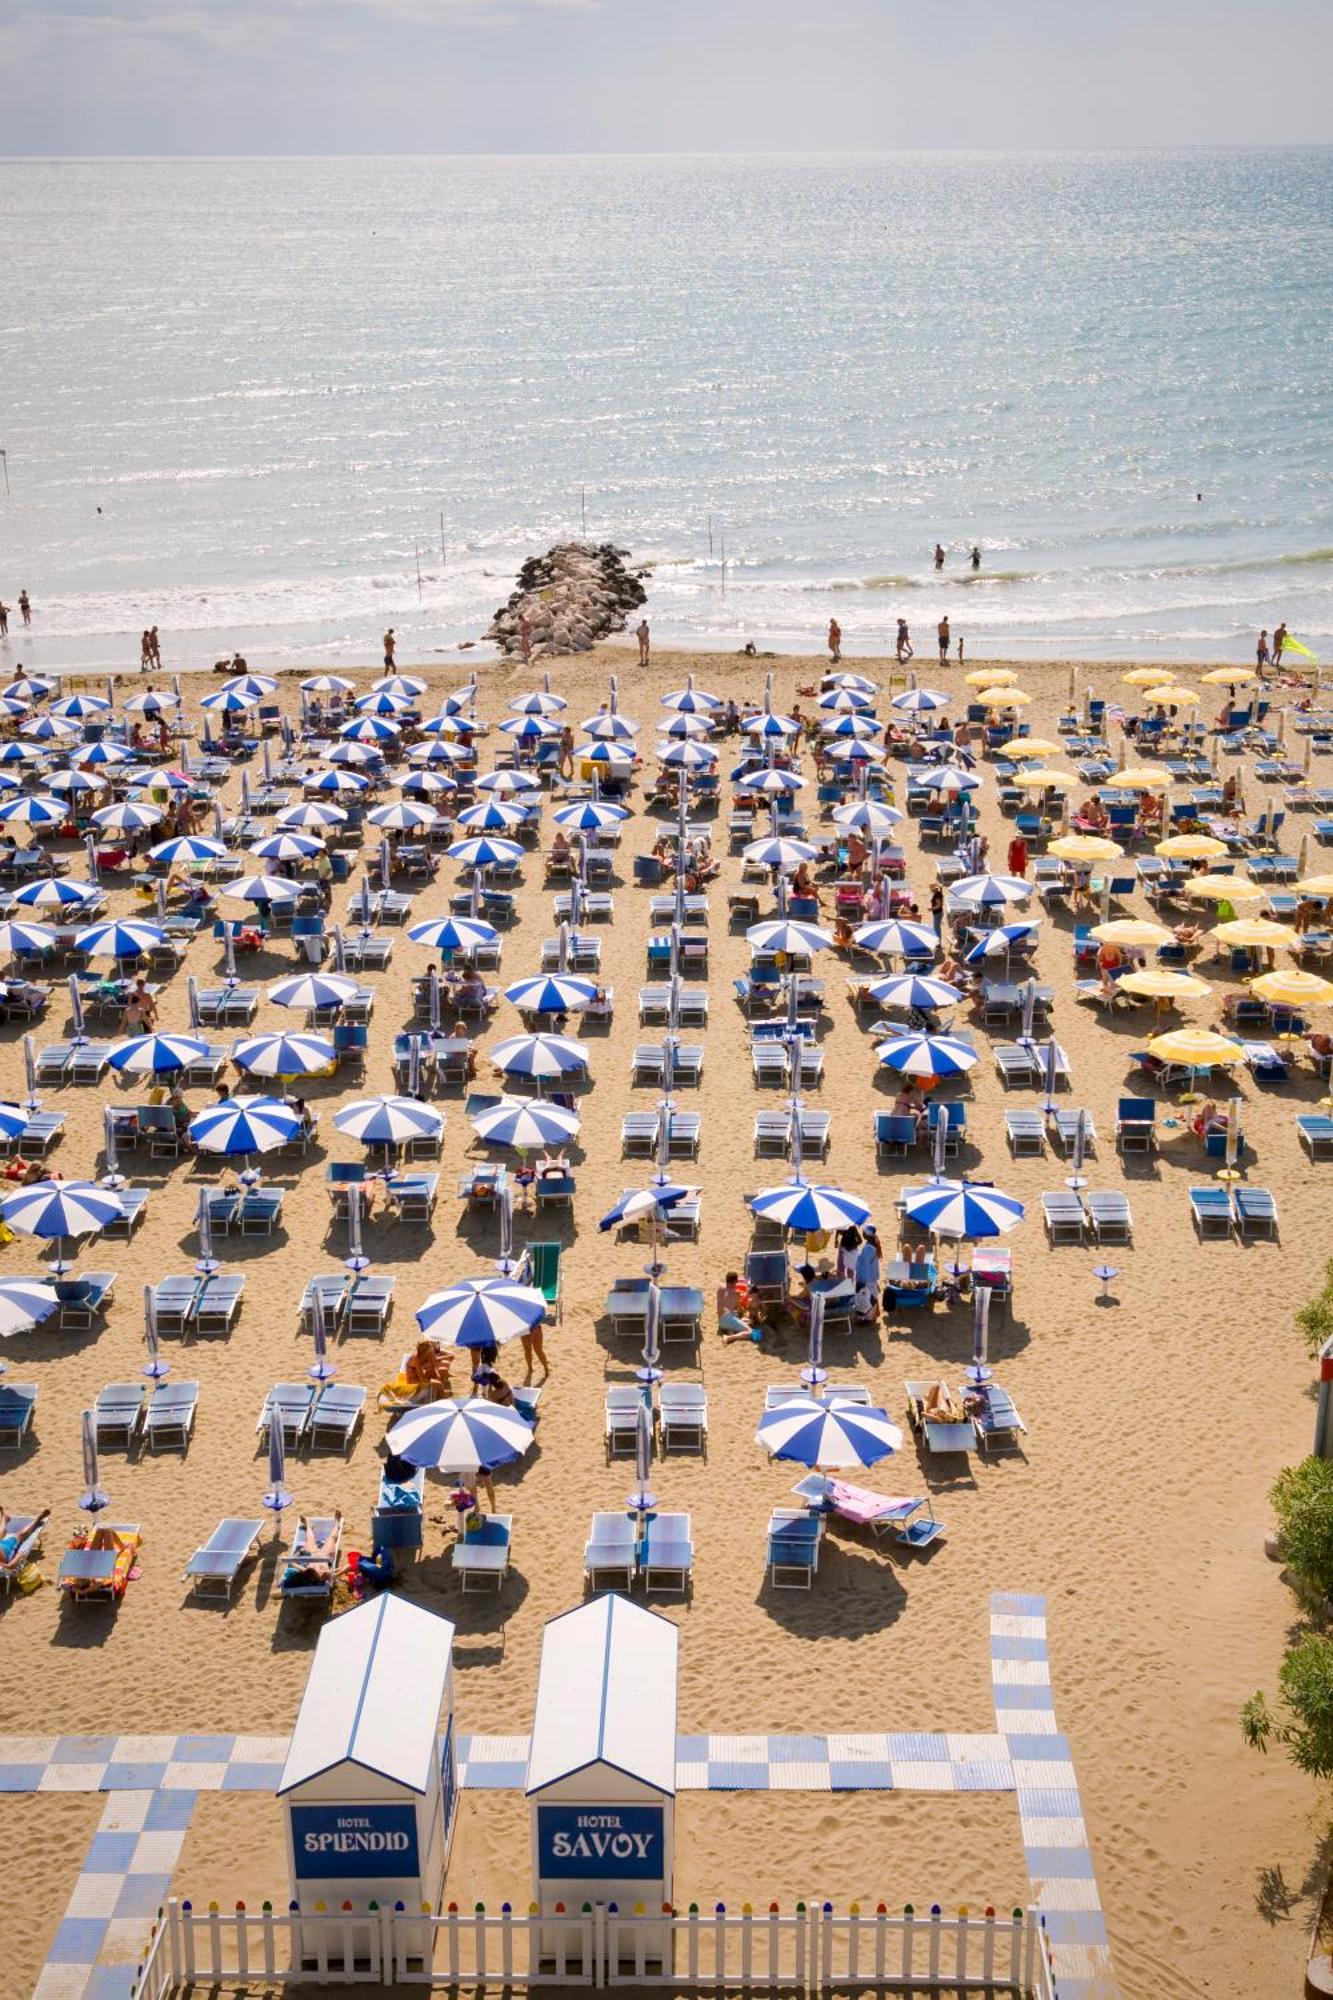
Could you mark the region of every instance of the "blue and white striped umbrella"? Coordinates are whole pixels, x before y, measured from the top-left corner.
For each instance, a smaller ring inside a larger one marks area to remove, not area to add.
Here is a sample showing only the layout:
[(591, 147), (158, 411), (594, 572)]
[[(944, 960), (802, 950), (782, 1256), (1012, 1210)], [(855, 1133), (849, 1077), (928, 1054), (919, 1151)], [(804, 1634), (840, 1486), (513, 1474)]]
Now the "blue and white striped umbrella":
[(284, 810), (275, 816), (275, 825), (283, 829), (297, 830), (310, 829), (331, 829), (345, 824), (348, 816), (345, 810), (322, 802), (308, 802)]
[(665, 1216), (682, 1200), (695, 1191), (691, 1187), (659, 1179), (646, 1187), (625, 1191), (598, 1224), (599, 1231), (606, 1232), (646, 1216)]
[(269, 989), (269, 998), (276, 1005), (310, 1011), (340, 1006), (359, 995), (361, 988), (357, 980), (345, 975), (311, 972), (296, 975), (276, 983)]
[(29, 769), (45, 761), (46, 753), (34, 744), (15, 740), (0, 745), (0, 767)]
[(841, 715), (835, 721), (822, 725), (822, 733), (828, 742), (836, 748), (845, 744), (862, 744), (870, 742), (882, 733), (884, 725), (871, 715), (858, 713)]
[(940, 938), (931, 926), (903, 919), (891, 919), (867, 923), (857, 927), (853, 934), (855, 943), (869, 953), (907, 957), (920, 957), (937, 953), (940, 947)]
[(238, 1041), (232, 1049), (232, 1059), (240, 1068), (253, 1075), (268, 1077), (294, 1077), (312, 1075), (332, 1068), (338, 1059), (332, 1042), (318, 1035), (270, 1033)]
[[(539, 805), (541, 796), (538, 780), (534, 773), (507, 767), (502, 767), (484, 774), (476, 779), (476, 789), (487, 794), (523, 795)], [(456, 758), (464, 754), (455, 746), (441, 746), (448, 749), (451, 756)]]
[(684, 770), (707, 770), (717, 763), (719, 754), (718, 749), (710, 744), (688, 740), (672, 742), (658, 749), (659, 760), (665, 767)]
[(27, 1113), (12, 1101), (0, 1102), (0, 1139), (12, 1140), (18, 1137), (26, 1128), (28, 1121)]
[(909, 777), (916, 783), (933, 793), (955, 795), (979, 789), (983, 782), (979, 775), (954, 764), (941, 765), (918, 765), (909, 767)]
[(558, 809), (552, 814), (555, 823), (565, 828), (581, 831), (596, 831), (625, 821), (630, 815), (627, 808), (605, 801), (584, 800)]
[(720, 709), (723, 704), (718, 696), (695, 688), (692, 676), (687, 676), (686, 688), (668, 693), (662, 697), (659, 705), (677, 711), (706, 713)]
[(441, 701), (441, 715), (447, 717), (455, 717), (463, 715), (465, 711), (475, 706), (477, 688), (474, 681), (447, 695)]
[(33, 1279), (23, 1278), (11, 1278), (0, 1281), (0, 1339), (29, 1330), (49, 1317), (59, 1304), (58, 1296), (53, 1286)]
[(126, 713), (162, 714), (172, 705), (168, 697), (152, 687), (125, 699), (122, 705)]
[(231, 899), (254, 902), (281, 903), (297, 901), (302, 893), (300, 885), (282, 877), (261, 874), (241, 877), (223, 886), (220, 893)]
[(117, 1044), (110, 1052), (109, 1063), (115, 1070), (131, 1074), (170, 1075), (210, 1056), (211, 1050), (207, 1040), (177, 1033), (159, 1032), (130, 1038)]
[(801, 725), (792, 718), (767, 711), (746, 717), (741, 724), (742, 731), (762, 741), (778, 741), (799, 735)]
[(333, 1121), (336, 1129), (367, 1145), (401, 1145), (417, 1138), (434, 1138), (442, 1131), (445, 1121), (443, 1113), (412, 1098), (395, 1095), (381, 1095), (352, 1103), (336, 1112)]
[[(590, 762), (596, 766), (617, 770), (631, 770), (635, 762), (635, 752), (624, 743), (609, 740), (580, 743), (576, 748), (574, 754), (576, 760)], [(688, 746), (676, 746), (682, 749)]]
[(401, 799), (373, 808), (367, 815), (368, 822), (381, 830), (416, 832), (428, 829), (438, 822), (439, 814), (429, 805)]
[(300, 1130), (300, 1116), (277, 1100), (260, 1096), (238, 1096), (207, 1108), (190, 1121), (189, 1135), (201, 1150), (232, 1156), (266, 1153), (289, 1143)]
[(383, 717), (362, 715), (342, 725), (339, 731), (340, 738), (345, 742), (382, 745), (396, 742), (401, 732), (397, 724)]
[(43, 826), (62, 825), (70, 813), (67, 804), (56, 796), (39, 794), (25, 794), (0, 804), (0, 822)]
[(226, 686), (202, 698), (199, 706), (210, 713), (235, 714), (243, 713), (257, 706), (261, 696), (244, 692), (240, 687)]
[(57, 683), (37, 676), (18, 676), (5, 686), (2, 692), (5, 696), (26, 702), (41, 701), (55, 691)]
[(806, 841), (782, 836), (774, 836), (749, 843), (743, 850), (743, 857), (746, 861), (776, 868), (791, 869), (801, 862), (813, 860), (820, 850), (814, 845)]
[(322, 772), (317, 778), (307, 779), (304, 786), (307, 791), (323, 794), (359, 794), (368, 790), (369, 782), (362, 774), (339, 768), (331, 768)]
[(1018, 877), (989, 873), (964, 878), (951, 885), (948, 890), (949, 907), (962, 909), (998, 907), (1026, 902), (1033, 894), (1034, 884)]
[(346, 677), (325, 673), (306, 678), (299, 684), (302, 692), (318, 694), (349, 693), (354, 691), (355, 683)]
[(963, 997), (959, 989), (938, 977), (911, 972), (905, 972), (869, 982), (865, 990), (874, 1001), (882, 1007), (932, 1010), (957, 1004)]
[(148, 859), (167, 865), (197, 863), (221, 858), (228, 852), (223, 841), (214, 838), (195, 835), (174, 837), (158, 844), (149, 850)]
[(408, 937), (412, 941), (443, 953), (469, 952), (477, 947), (497, 943), (499, 934), (495, 927), (481, 919), (449, 916), (419, 923), (409, 928)]
[(420, 1329), (435, 1342), (470, 1348), (498, 1345), (529, 1332), (546, 1317), (546, 1301), (541, 1291), (503, 1277), (463, 1279), (430, 1294), (415, 1314)]
[(327, 762), (333, 766), (353, 768), (354, 774), (363, 774), (368, 768), (383, 763), (384, 745), (371, 745), (357, 740), (337, 741), (326, 753)]
[[(424, 721), (420, 726), (422, 732), (437, 739), (456, 738), (468, 727), (467, 721), (460, 719), (458, 714), (447, 709)], [(462, 756), (467, 755), (458, 744), (450, 742), (449, 748)]]
[(798, 1396), (765, 1413), (756, 1432), (756, 1440), (773, 1458), (801, 1463), (812, 1467), (843, 1468), (872, 1465), (892, 1455), (902, 1444), (902, 1434), (884, 1410), (834, 1402), (828, 1404), (812, 1396)]
[(964, 964), (975, 964), (991, 958), (1009, 956), (1014, 945), (1036, 935), (1040, 928), (1040, 920), (1030, 920), (999, 926), (986, 931), (965, 953)]
[(923, 687), (914, 687), (892, 697), (891, 706), (896, 710), (911, 713), (933, 712), (947, 705), (951, 698), (950, 693)]
[(105, 738), (77, 753), (81, 764), (99, 768), (134, 761), (134, 752), (117, 742)]
[(945, 1181), (906, 1191), (902, 1199), (905, 1218), (940, 1236), (973, 1240), (995, 1237), (1009, 1232), (1024, 1219), (1024, 1203), (990, 1186), (977, 1186), (964, 1181)]
[(223, 682), (224, 690), (248, 697), (255, 702), (277, 692), (278, 680), (271, 676), (248, 673), (230, 677)]
[(37, 742), (63, 743), (78, 735), (78, 725), (53, 715), (42, 715), (19, 725), (23, 736)]
[(517, 981), (504, 989), (504, 997), (524, 1012), (557, 1014), (580, 1010), (590, 1004), (596, 997), (597, 989), (595, 982), (566, 974), (542, 974)]
[(580, 726), (585, 736), (595, 741), (630, 743), (640, 732), (641, 725), (620, 713), (608, 710), (599, 713), (585, 720)]
[(162, 808), (131, 801), (123, 801), (95, 811), (91, 816), (93, 824), (106, 831), (125, 832), (142, 832), (159, 824), (163, 817)]
[(798, 1180), (764, 1190), (748, 1200), (753, 1214), (796, 1232), (840, 1230), (863, 1223), (870, 1218), (871, 1207), (859, 1198), (835, 1187)]
[(512, 841), (486, 836), (478, 836), (453, 843), (445, 850), (450, 857), (461, 864), (476, 867), (483, 867), (498, 863), (516, 863), (521, 859), (523, 850), (519, 844)]
[(74, 942), (77, 949), (91, 956), (105, 956), (113, 958), (136, 958), (160, 947), (165, 941), (165, 932), (157, 925), (133, 919), (121, 919), (94, 924), (76, 933)]
[(964, 1040), (946, 1035), (906, 1034), (884, 1042), (876, 1049), (879, 1064), (905, 1076), (921, 1077), (930, 1076), (941, 1077), (965, 1073), (979, 1061), (977, 1051)]
[(0, 952), (14, 956), (45, 952), (54, 948), (57, 934), (54, 929), (42, 924), (12, 920), (0, 924)]
[(828, 677), (833, 685), (871, 694), (878, 693), (879, 684), (868, 678), (850, 671), (840, 671)]
[(489, 1470), (514, 1461), (532, 1448), (535, 1429), (516, 1409), (495, 1404), (483, 1398), (445, 1399), (405, 1413), (386, 1434), (387, 1451), (418, 1466), (457, 1474)]
[(47, 877), (31, 881), (15, 892), (13, 902), (24, 907), (53, 908), (74, 913), (99, 897), (102, 891), (92, 883), (56, 877)]
[(431, 795), (441, 796), (458, 790), (456, 781), (445, 773), (437, 770), (421, 769), (412, 771), (401, 781), (401, 790), (404, 796), (419, 794), (424, 797)]
[(899, 809), (877, 800), (864, 799), (834, 808), (832, 815), (834, 823), (841, 827), (876, 836), (886, 835), (902, 820), (903, 814)]
[(384, 690), (374, 690), (358, 699), (354, 705), (358, 714), (386, 717), (390, 718), (402, 715), (413, 708), (413, 697)]
[(0, 1218), (13, 1230), (43, 1238), (77, 1237), (98, 1232), (124, 1214), (118, 1196), (89, 1181), (47, 1182), (30, 1185), (0, 1202)]
[(387, 694), (411, 701), (427, 691), (427, 682), (421, 678), (398, 674), (380, 676), (372, 684), (373, 691), (378, 694)]
[(513, 716), (498, 723), (499, 731), (520, 742), (532, 742), (548, 739), (560, 733), (559, 726), (546, 717), (532, 714), (525, 714), (520, 716)]
[(524, 824), (528, 816), (526, 808), (494, 798), (488, 798), (458, 813), (457, 824), (471, 831), (488, 831), (502, 833), (515, 830)]
[(833, 941), (830, 933), (813, 924), (787, 919), (774, 919), (747, 928), (745, 936), (754, 951), (792, 953), (807, 953), (830, 947)]
[[(77, 794), (87, 795), (105, 791), (108, 781), (105, 777), (77, 768), (58, 770), (49, 776), (47, 783), (48, 793), (52, 796), (66, 797)], [(3, 782), (9, 786), (17, 785), (18, 779), (6, 778)]]
[(495, 1045), (489, 1059), (503, 1074), (541, 1079), (577, 1073), (588, 1068), (588, 1050), (585, 1044), (575, 1038), (541, 1033), (534, 1033), (509, 1038)]
[(738, 790), (753, 791), (769, 797), (783, 793), (795, 793), (804, 788), (807, 781), (794, 771), (774, 767), (766, 769), (743, 769), (735, 775), (735, 782)]
[(510, 712), (522, 715), (533, 714), (544, 716), (554, 715), (566, 709), (568, 705), (565, 699), (547, 690), (541, 690), (523, 694), (510, 700), (507, 705)]
[(251, 855), (263, 860), (292, 861), (310, 859), (324, 851), (324, 842), (319, 838), (286, 828), (253, 844), (248, 850)]
[(475, 1114), (472, 1121), (476, 1135), (486, 1143), (529, 1150), (566, 1141), (577, 1136), (580, 1121), (574, 1112), (543, 1101), (503, 1097), (499, 1102)]
[(831, 689), (819, 697), (818, 706), (822, 711), (840, 714), (852, 713), (867, 709), (873, 705), (873, 696), (863, 690), (840, 686)]

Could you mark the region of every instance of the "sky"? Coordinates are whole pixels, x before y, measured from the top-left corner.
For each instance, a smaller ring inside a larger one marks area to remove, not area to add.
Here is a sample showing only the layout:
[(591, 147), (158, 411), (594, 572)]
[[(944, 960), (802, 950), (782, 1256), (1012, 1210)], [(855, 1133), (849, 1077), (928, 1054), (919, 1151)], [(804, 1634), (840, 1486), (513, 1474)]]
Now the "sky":
[(1333, 7), (1325, 0), (839, 0), (0, 0), (0, 151), (7, 155), (755, 151), (1271, 144), (1333, 142)]

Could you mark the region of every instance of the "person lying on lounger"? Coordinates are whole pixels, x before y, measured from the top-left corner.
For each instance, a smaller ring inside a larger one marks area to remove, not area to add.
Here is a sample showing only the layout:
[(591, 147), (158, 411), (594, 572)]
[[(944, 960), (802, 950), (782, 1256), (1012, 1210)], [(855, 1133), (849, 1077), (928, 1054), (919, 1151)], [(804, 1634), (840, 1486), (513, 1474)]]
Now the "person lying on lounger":
[(0, 1566), (7, 1567), (12, 1565), (21, 1548), (32, 1541), (49, 1518), (50, 1508), (43, 1509), (30, 1525), (20, 1533), (14, 1529), (14, 1517), (7, 1508), (0, 1506)]
[(298, 1516), (297, 1524), (300, 1552), (288, 1563), (283, 1582), (290, 1586), (320, 1585), (329, 1580), (336, 1565), (342, 1520), (341, 1512), (336, 1510), (329, 1534), (323, 1541), (316, 1539), (305, 1514)]
[(947, 1424), (959, 1423), (965, 1420), (965, 1412), (963, 1406), (953, 1394), (946, 1383), (941, 1380), (933, 1384), (923, 1400), (922, 1409), (923, 1421)]

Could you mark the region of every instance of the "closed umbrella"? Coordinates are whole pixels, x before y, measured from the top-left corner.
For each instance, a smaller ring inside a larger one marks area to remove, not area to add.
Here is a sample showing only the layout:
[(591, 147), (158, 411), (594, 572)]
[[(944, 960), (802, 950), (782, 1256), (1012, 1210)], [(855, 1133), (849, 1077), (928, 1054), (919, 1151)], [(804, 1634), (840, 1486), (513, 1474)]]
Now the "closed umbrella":
[(170, 1364), (162, 1358), (159, 1341), (154, 1287), (150, 1284), (145, 1284), (143, 1291), (144, 1321), (144, 1343), (148, 1359), (141, 1372), (153, 1382), (163, 1379), (170, 1371)]
[[(106, 1103), (103, 1107), (103, 1147), (106, 1170), (100, 1183), (110, 1189), (117, 1189), (123, 1185), (123, 1177), (120, 1173), (117, 1143), (115, 1114), (112, 1106)], [(0, 1125), (0, 1134), (11, 1137), (5, 1125)]]
[(488, 1471), (519, 1458), (532, 1448), (535, 1434), (532, 1425), (516, 1411), (481, 1398), (446, 1399), (408, 1411), (392, 1427), (385, 1438), (388, 1451), (414, 1465), (454, 1473)]
[(932, 1176), (935, 1183), (941, 1183), (947, 1179), (947, 1164), (949, 1124), (945, 1105), (936, 1105), (936, 1116), (930, 1128)]
[(328, 1353), (327, 1334), (323, 1301), (317, 1285), (312, 1292), (311, 1305), (312, 1335), (314, 1359), (308, 1371), (310, 1379), (321, 1384), (332, 1379), (336, 1373), (336, 1364), (330, 1361)]
[(270, 1412), (268, 1461), (269, 1488), (263, 1496), (262, 1505), (277, 1516), (293, 1501), (285, 1486), (285, 1441), (281, 1412), (275, 1409)]
[(361, 1187), (352, 1182), (347, 1188), (348, 1255), (345, 1261), (346, 1268), (357, 1278), (369, 1265), (369, 1258), (364, 1255), (361, 1225)]
[(95, 1514), (110, 1506), (110, 1495), (100, 1486), (100, 1479), (95, 1416), (92, 1410), (84, 1410), (81, 1419), (81, 1438), (84, 1490), (78, 1503), (81, 1510)]
[(646, 1409), (650, 1402), (653, 1384), (662, 1379), (661, 1359), (661, 1291), (652, 1272), (646, 1303), (644, 1341), (642, 1352), (643, 1365), (636, 1371), (636, 1377), (645, 1389), (644, 1403)]
[(196, 1262), (196, 1271), (206, 1278), (214, 1274), (219, 1267), (214, 1251), (210, 1202), (208, 1188), (201, 1188), (196, 1209), (196, 1225), (200, 1254)]
[(72, 1041), (77, 1045), (81, 1045), (86, 1040), (84, 1011), (81, 992), (77, 975), (71, 973), (68, 980), (72, 1026)]
[(966, 1372), (966, 1380), (978, 1387), (991, 1379), (993, 1373), (988, 1364), (988, 1345), (989, 1317), (992, 1295), (990, 1285), (973, 1282), (973, 1361)]
[(1087, 1184), (1083, 1173), (1086, 1157), (1088, 1138), (1088, 1122), (1086, 1110), (1081, 1107), (1077, 1112), (1071, 1149), (1071, 1172), (1065, 1184), (1076, 1191)]
[(430, 1294), (415, 1314), (419, 1326), (434, 1342), (472, 1349), (501, 1344), (528, 1333), (546, 1317), (546, 1301), (540, 1290), (503, 1277), (463, 1279)]
[(808, 1364), (801, 1372), (801, 1380), (807, 1384), (812, 1391), (828, 1379), (828, 1371), (822, 1366), (825, 1311), (825, 1296), (817, 1292), (812, 1295), (810, 1303), (809, 1350)]
[[(627, 1509), (641, 1515), (657, 1507), (657, 1500), (649, 1485), (653, 1446), (652, 1417), (649, 1391), (648, 1396), (640, 1400), (636, 1414), (635, 1443), (635, 1491), (627, 1497)], [(650, 1285), (649, 1292), (650, 1305), (656, 1287)]]
[(1041, 1109), (1048, 1114), (1053, 1114), (1056, 1109), (1056, 1093), (1058, 1086), (1061, 1050), (1052, 1035), (1045, 1045), (1043, 1071), (1046, 1096)]

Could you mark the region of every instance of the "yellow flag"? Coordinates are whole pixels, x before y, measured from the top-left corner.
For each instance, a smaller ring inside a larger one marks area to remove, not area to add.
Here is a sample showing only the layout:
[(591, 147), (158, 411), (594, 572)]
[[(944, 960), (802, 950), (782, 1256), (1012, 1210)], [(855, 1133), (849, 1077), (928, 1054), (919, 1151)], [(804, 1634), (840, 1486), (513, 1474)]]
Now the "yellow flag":
[(1318, 658), (1308, 647), (1293, 638), (1288, 633), (1284, 642), (1284, 651), (1289, 651), (1313, 660)]

